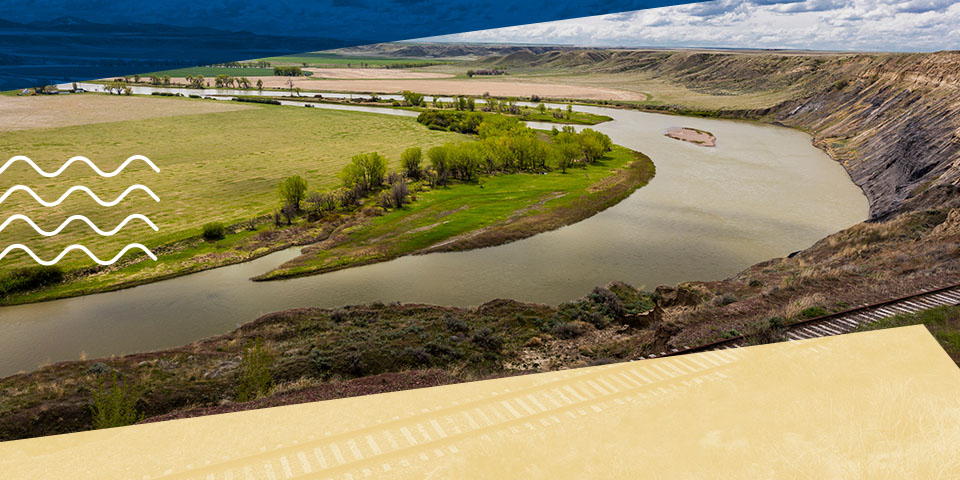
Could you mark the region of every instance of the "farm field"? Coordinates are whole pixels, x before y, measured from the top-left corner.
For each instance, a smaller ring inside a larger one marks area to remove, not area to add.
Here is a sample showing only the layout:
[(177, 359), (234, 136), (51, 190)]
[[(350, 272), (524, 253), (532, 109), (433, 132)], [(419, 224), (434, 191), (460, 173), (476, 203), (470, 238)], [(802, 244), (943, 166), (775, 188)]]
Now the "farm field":
[(274, 76), (274, 72), (273, 68), (241, 68), (200, 66), (198, 67), (193, 67), (141, 74), (141, 77), (148, 77), (151, 75), (167, 75), (171, 77), (184, 77), (188, 75), (201, 75), (212, 78), (222, 74), (237, 77)]
[[(253, 107), (245, 105), (222, 102), (188, 102), (169, 98), (96, 95), (65, 95), (22, 97), (1, 95), (0, 100), (0, 136), (13, 131), (103, 123), (243, 110)], [(6, 145), (12, 150), (4, 150), (3, 154), (8, 157), (15, 154), (24, 154), (29, 152), (15, 150), (16, 142)]]
[[(156, 233), (142, 222), (133, 221), (115, 236), (101, 237), (81, 222), (72, 223), (59, 235), (43, 238), (24, 222), (15, 222), (0, 233), (3, 244), (26, 243), (43, 259), (51, 259), (69, 244), (84, 244), (101, 259), (110, 259), (126, 244), (136, 242), (152, 247), (199, 234), (202, 224), (213, 221), (236, 222), (271, 212), (277, 205), (276, 187), (281, 178), (302, 174), (311, 190), (337, 187), (341, 168), (355, 154), (376, 150), (387, 157), (395, 169), (401, 151), (412, 146), (428, 147), (467, 138), (453, 133), (432, 131), (410, 119), (366, 113), (260, 105), (252, 106), (191, 99), (162, 99), (146, 97), (126, 97), (125, 115), (162, 104), (169, 114), (180, 106), (182, 115), (135, 119), (126, 121), (0, 132), (0, 152), (29, 152), (32, 159), (46, 171), (56, 171), (70, 156), (86, 155), (104, 171), (112, 171), (132, 154), (147, 155), (161, 170), (157, 174), (141, 162), (134, 162), (119, 175), (105, 179), (83, 165), (73, 165), (57, 178), (43, 178), (21, 161), (4, 172), (4, 184), (29, 184), (43, 200), (54, 201), (73, 185), (85, 185), (104, 201), (114, 201), (129, 185), (144, 184), (161, 199), (157, 203), (142, 191), (134, 191), (116, 207), (102, 207), (82, 192), (76, 192), (57, 207), (43, 207), (24, 192), (14, 192), (4, 203), (4, 210), (27, 215), (45, 230), (54, 230), (70, 214), (84, 214), (104, 230), (112, 229), (133, 212), (148, 216), (160, 229)], [(92, 110), (117, 99), (101, 95), (41, 97), (31, 111), (57, 110), (66, 103), (77, 109), (85, 104)], [(66, 269), (93, 264), (82, 252), (71, 252), (60, 263)], [(19, 250), (5, 259), (5, 266), (26, 266), (33, 262)], [(188, 114), (192, 111), (213, 113)]]
[(427, 59), (350, 55), (320, 52), (309, 52), (294, 55), (271, 57), (255, 60), (263, 60), (278, 64), (294, 64), (301, 65), (305, 63), (309, 66), (358, 66), (362, 64), (372, 67), (380, 67), (400, 65), (408, 65), (413, 66), (418, 64), (427, 65), (440, 63), (451, 64), (459, 63), (456, 61)]
[[(406, 90), (432, 95), (461, 95), (480, 96), (486, 94), (498, 97), (529, 97), (535, 95), (545, 98), (568, 98), (573, 99), (642, 101), (647, 97), (642, 93), (615, 88), (581, 85), (569, 83), (553, 83), (510, 78), (489, 79), (485, 78), (462, 79), (456, 78), (426, 79), (393, 78), (385, 79), (324, 79), (309, 77), (259, 77), (266, 88), (289, 88), (289, 81), (293, 80), (293, 85), (307, 91), (325, 91), (367, 93), (397, 93)], [(183, 78), (173, 78), (175, 83), (186, 83)]]

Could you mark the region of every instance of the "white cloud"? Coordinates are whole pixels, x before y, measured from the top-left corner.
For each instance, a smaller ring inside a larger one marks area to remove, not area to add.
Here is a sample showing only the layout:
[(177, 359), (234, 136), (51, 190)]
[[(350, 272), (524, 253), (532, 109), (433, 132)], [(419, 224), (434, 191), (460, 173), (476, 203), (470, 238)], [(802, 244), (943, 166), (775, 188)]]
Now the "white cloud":
[(434, 41), (568, 44), (587, 46), (630, 46), (752, 48), (779, 48), (860, 51), (927, 51), (960, 49), (960, 0), (775, 0), (717, 0), (701, 3), (474, 32), (429, 38)]

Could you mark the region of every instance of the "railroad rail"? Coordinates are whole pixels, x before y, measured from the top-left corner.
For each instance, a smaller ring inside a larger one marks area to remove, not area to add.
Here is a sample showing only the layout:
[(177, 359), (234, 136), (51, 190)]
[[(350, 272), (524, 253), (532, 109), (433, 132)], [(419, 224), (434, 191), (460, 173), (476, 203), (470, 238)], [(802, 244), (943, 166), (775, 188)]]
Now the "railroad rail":
[[(862, 325), (866, 325), (897, 314), (909, 314), (938, 306), (951, 305), (960, 305), (960, 284), (953, 284), (921, 292), (872, 304), (865, 304), (843, 311), (824, 315), (792, 323), (785, 326), (785, 337), (789, 340), (799, 340), (843, 334), (853, 331)], [(682, 355), (692, 353), (742, 347), (750, 345), (746, 334), (694, 347), (684, 347), (639, 358), (644, 359)]]

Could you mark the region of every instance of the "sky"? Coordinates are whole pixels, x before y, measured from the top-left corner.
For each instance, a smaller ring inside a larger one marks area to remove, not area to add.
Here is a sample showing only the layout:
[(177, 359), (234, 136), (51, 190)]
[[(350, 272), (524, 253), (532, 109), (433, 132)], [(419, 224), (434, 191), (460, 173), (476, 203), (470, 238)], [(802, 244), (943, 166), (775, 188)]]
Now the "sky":
[(432, 41), (561, 44), (585, 46), (767, 48), (855, 51), (931, 51), (960, 49), (960, 0), (786, 0), (717, 0), (708, 2), (472, 32), (424, 39)]

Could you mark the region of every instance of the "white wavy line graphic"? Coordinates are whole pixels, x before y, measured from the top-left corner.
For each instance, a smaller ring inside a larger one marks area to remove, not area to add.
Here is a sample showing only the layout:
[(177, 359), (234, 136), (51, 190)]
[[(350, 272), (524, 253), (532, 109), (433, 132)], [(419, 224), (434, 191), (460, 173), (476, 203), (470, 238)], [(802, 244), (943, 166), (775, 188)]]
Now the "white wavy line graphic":
[(134, 219), (140, 219), (155, 231), (159, 230), (157, 226), (148, 218), (141, 214), (132, 214), (125, 218), (118, 226), (111, 230), (107, 231), (102, 230), (88, 218), (82, 215), (73, 215), (66, 219), (57, 229), (50, 231), (46, 231), (42, 229), (31, 219), (25, 215), (19, 214), (15, 214), (6, 219), (0, 226), (0, 231), (2, 231), (15, 220), (21, 220), (27, 223), (38, 233), (44, 236), (54, 236), (58, 234), (70, 223), (78, 220), (86, 223), (97, 233), (102, 236), (112, 236), (122, 229), (127, 223)]
[(158, 174), (160, 169), (148, 158), (142, 155), (134, 155), (127, 158), (118, 168), (111, 172), (105, 172), (98, 167), (90, 160), (86, 157), (82, 156), (75, 156), (66, 161), (59, 169), (52, 173), (49, 173), (43, 170), (27, 156), (17, 155), (10, 158), (0, 169), (0, 174), (3, 174), (9, 166), (18, 161), (22, 161), (28, 163), (39, 175), (49, 178), (57, 177), (71, 165), (76, 162), (81, 162), (86, 164), (99, 175), (102, 177), (112, 177), (118, 174), (133, 161), (140, 160), (144, 162)]
[(75, 244), (66, 247), (57, 257), (50, 261), (45, 261), (39, 258), (30, 248), (20, 244), (12, 244), (5, 248), (0, 254), (0, 259), (3, 259), (10, 251), (18, 249), (23, 251), (39, 264), (46, 266), (50, 266), (57, 263), (68, 253), (73, 250), (81, 250), (97, 263), (104, 266), (111, 265), (117, 261), (131, 249), (138, 248), (145, 252), (152, 260), (156, 261), (157, 257), (144, 245), (137, 243), (133, 243), (127, 245), (109, 261), (100, 260), (99, 258), (83, 245)]
[(46, 207), (58, 206), (61, 203), (75, 191), (82, 191), (86, 193), (95, 201), (102, 206), (107, 207), (111, 207), (116, 205), (120, 202), (133, 190), (142, 190), (152, 197), (157, 202), (161, 201), (147, 186), (136, 184), (129, 187), (112, 202), (104, 202), (94, 193), (88, 188), (81, 185), (72, 186), (55, 201), (51, 202), (45, 201), (36, 194), (29, 186), (23, 185), (16, 185), (7, 190), (0, 198), (0, 205), (15, 191), (24, 191), (30, 194), (37, 202)]

